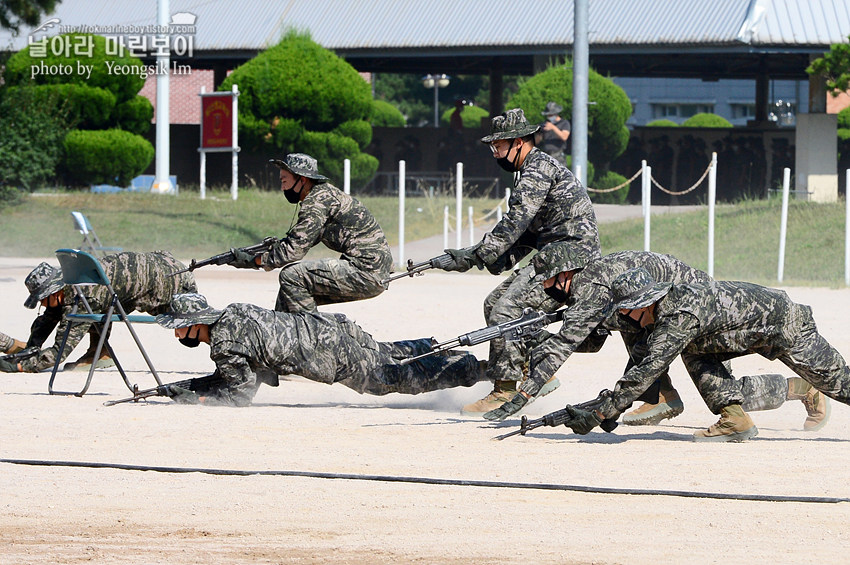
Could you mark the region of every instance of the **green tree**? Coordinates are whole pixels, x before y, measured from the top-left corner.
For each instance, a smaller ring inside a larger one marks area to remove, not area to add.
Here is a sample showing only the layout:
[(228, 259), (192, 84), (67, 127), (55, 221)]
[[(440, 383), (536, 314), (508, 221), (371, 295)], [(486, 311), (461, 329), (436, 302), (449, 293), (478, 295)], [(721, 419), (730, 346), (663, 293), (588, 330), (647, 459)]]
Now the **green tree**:
[(826, 52), (823, 56), (813, 61), (806, 70), (809, 74), (816, 75), (821, 75), (825, 77), (827, 86), (831, 91), (834, 97), (850, 88), (850, 43), (832, 44), (830, 51)]
[(682, 123), (682, 127), (722, 128), (733, 128), (732, 124), (727, 120), (721, 116), (711, 113), (697, 113), (686, 120)]
[[(590, 69), (588, 79), (588, 158), (601, 172), (608, 171), (608, 164), (625, 151), (629, 137), (629, 131), (625, 124), (632, 111), (631, 104), (625, 92), (611, 80)], [(565, 107), (562, 116), (568, 117), (572, 115), (572, 94), (573, 72), (571, 64), (556, 64), (526, 80), (520, 82), (518, 91), (507, 104), (508, 108), (521, 107), (531, 123), (540, 118), (547, 102), (554, 101)]]
[(274, 155), (296, 151), (310, 154), (318, 160), (320, 170), (337, 183), (341, 183), (344, 159), (350, 159), (352, 183), (356, 185), (366, 183), (377, 170), (378, 160), (362, 151), (371, 140), (371, 126), (368, 120), (372, 117), (373, 103), (370, 87), (350, 64), (316, 43), (305, 33), (290, 30), (280, 42), (234, 70), (218, 89), (229, 92), (235, 83), (239, 86), (239, 127), (240, 143)]
[(52, 13), (56, 5), (62, 0), (0, 0), (0, 27), (18, 32), (20, 25), (35, 26), (40, 23), (41, 16)]

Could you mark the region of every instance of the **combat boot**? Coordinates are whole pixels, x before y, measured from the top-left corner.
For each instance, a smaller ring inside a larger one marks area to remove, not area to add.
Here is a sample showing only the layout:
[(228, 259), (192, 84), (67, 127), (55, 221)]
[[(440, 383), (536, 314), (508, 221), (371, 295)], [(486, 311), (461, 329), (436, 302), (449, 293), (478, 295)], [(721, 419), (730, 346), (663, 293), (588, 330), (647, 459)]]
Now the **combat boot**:
[(463, 406), (460, 414), (471, 416), (478, 416), (502, 406), (506, 402), (510, 402), (516, 394), (517, 381), (506, 381), (496, 380), (493, 391), (483, 398), (473, 403)]
[(622, 422), (625, 425), (655, 425), (664, 419), (671, 419), (681, 414), (684, 409), (684, 405), (680, 397), (670, 381), (669, 377), (661, 379), (661, 387), (659, 391), (658, 402), (654, 404), (645, 403), (635, 409), (623, 415)]
[(721, 409), (719, 421), (711, 426), (706, 430), (699, 430), (693, 434), (693, 440), (700, 442), (742, 442), (758, 435), (758, 430), (749, 416), (738, 403)]
[(26, 348), (26, 343), (13, 338), (13, 344), (3, 353), (8, 354), (13, 354), (21, 351)]
[[(94, 357), (94, 352), (87, 352), (75, 362), (66, 363), (63, 369), (65, 371), (89, 371)], [(103, 351), (97, 362), (96, 367), (98, 369), (113, 367), (115, 364), (113, 360), (107, 351)]]
[(816, 431), (822, 429), (828, 421), (831, 410), (829, 400), (823, 393), (813, 387), (810, 383), (799, 377), (792, 377), (787, 379), (788, 383), (788, 391), (786, 400), (801, 400), (806, 408), (807, 416), (803, 427), (804, 431)]

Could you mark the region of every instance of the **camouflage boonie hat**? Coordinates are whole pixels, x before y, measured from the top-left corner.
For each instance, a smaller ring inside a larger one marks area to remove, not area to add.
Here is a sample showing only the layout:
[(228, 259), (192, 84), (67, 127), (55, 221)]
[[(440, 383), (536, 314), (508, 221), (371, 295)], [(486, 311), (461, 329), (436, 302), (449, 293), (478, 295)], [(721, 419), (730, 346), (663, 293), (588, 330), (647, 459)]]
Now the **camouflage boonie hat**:
[(611, 288), (613, 295), (614, 309), (618, 310), (623, 309), (631, 310), (649, 306), (667, 294), (672, 286), (671, 282), (656, 282), (647, 270), (643, 268), (636, 268), (625, 272), (614, 279)]
[(520, 138), (534, 133), (539, 130), (540, 125), (530, 125), (524, 115), (523, 110), (519, 108), (509, 110), (491, 119), (491, 134), (481, 138), (480, 141), (487, 144), (499, 140)]
[(61, 269), (52, 266), (45, 262), (42, 262), (26, 277), (25, 284), (30, 293), (24, 304), (26, 308), (33, 309), (38, 305), (40, 301), (57, 292), (62, 289), (65, 285), (62, 279)]
[(321, 183), (330, 179), (318, 173), (318, 167), (316, 159), (306, 154), (300, 153), (292, 153), (287, 155), (282, 159), (271, 159), (268, 161), (279, 167), (287, 170), (296, 175), (312, 179)]
[(553, 101), (551, 101), (546, 104), (545, 110), (541, 112), (542, 115), (547, 117), (550, 116), (554, 116), (558, 115), (563, 111), (563, 107)]
[(223, 310), (217, 310), (209, 306), (205, 297), (197, 293), (176, 294), (172, 299), (168, 313), (157, 315), (156, 320), (158, 324), (164, 327), (174, 329), (186, 327), (198, 324), (212, 324), (218, 321), (223, 314)]
[(534, 256), (532, 262), (537, 275), (542, 275), (547, 279), (552, 278), (562, 272), (573, 271), (584, 268), (587, 264), (599, 257), (598, 253), (590, 252), (570, 242), (556, 242), (547, 245)]

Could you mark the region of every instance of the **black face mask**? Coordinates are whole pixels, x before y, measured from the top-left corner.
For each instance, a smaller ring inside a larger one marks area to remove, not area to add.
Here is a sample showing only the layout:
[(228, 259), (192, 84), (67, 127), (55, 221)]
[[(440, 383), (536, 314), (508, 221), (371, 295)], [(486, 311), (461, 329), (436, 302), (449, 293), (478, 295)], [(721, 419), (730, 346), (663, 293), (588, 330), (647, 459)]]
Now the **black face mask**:
[(517, 147), (516, 151), (517, 151), (515, 158), (512, 161), (509, 157), (512, 148), (506, 153), (505, 157), (497, 158), (496, 160), (498, 165), (504, 170), (511, 173), (516, 172), (519, 170), (517, 163), (519, 161), (520, 151)]
[(563, 304), (567, 302), (568, 298), (568, 293), (561, 289), (552, 284), (552, 286), (544, 288), (544, 292), (551, 298), (559, 303)]
[(200, 340), (196, 337), (189, 337), (187, 336), (178, 340), (183, 345), (187, 347), (194, 348), (199, 346)]
[(288, 202), (292, 204), (297, 204), (300, 200), (301, 196), (300, 192), (297, 192), (294, 190), (296, 182), (292, 188), (287, 189), (283, 190), (284, 195)]

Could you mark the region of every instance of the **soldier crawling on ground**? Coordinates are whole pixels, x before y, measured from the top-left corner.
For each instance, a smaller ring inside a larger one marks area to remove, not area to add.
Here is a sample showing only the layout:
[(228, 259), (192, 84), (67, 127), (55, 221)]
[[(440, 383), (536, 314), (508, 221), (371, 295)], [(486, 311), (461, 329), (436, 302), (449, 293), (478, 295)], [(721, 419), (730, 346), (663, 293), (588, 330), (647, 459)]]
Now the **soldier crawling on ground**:
[[(25, 284), (30, 293), (25, 302), (26, 307), (32, 309), (41, 304), (45, 309), (32, 324), (26, 347), (41, 347), (55, 329), (54, 345), (16, 363), (0, 360), (0, 372), (37, 372), (54, 366), (57, 358), (64, 360), (79, 343), (87, 332), (95, 331), (89, 323), (73, 323), (64, 350), (60, 353), (61, 341), (69, 323), (65, 316), (71, 312), (74, 304), (74, 290), (63, 282), (61, 270), (43, 261), (25, 278)], [(154, 315), (164, 312), (175, 294), (197, 291), (194, 276), (188, 271), (172, 277), (171, 272), (187, 268), (167, 251), (158, 251), (146, 253), (124, 252), (106, 256), (100, 262), (127, 314), (136, 310)], [(111, 299), (106, 287), (85, 285), (81, 288), (94, 312), (105, 312)], [(98, 341), (98, 335), (91, 335), (89, 348), (81, 358), (72, 363), (66, 363), (65, 370), (88, 370), (91, 366)], [(108, 367), (114, 364), (108, 353), (102, 353), (96, 367)]]
[(390, 393), (416, 394), (460, 386), (468, 387), (486, 379), (483, 363), (467, 352), (450, 351), (403, 365), (399, 362), (431, 350), (431, 338), (388, 343), (378, 342), (342, 314), (315, 312), (286, 313), (267, 310), (251, 304), (237, 303), (220, 310), (210, 307), (202, 295), (189, 293), (175, 296), (168, 312), (157, 316), (158, 324), (175, 330), (175, 336), (184, 346), (195, 347), (202, 342), (209, 344), (211, 358), (215, 363), (219, 385), (200, 391), (194, 391), (170, 384), (166, 394), (179, 403), (238, 406), (250, 405), (261, 383), (276, 384), (278, 375), (295, 374), (326, 384), (339, 383), (362, 394), (383, 395)]

